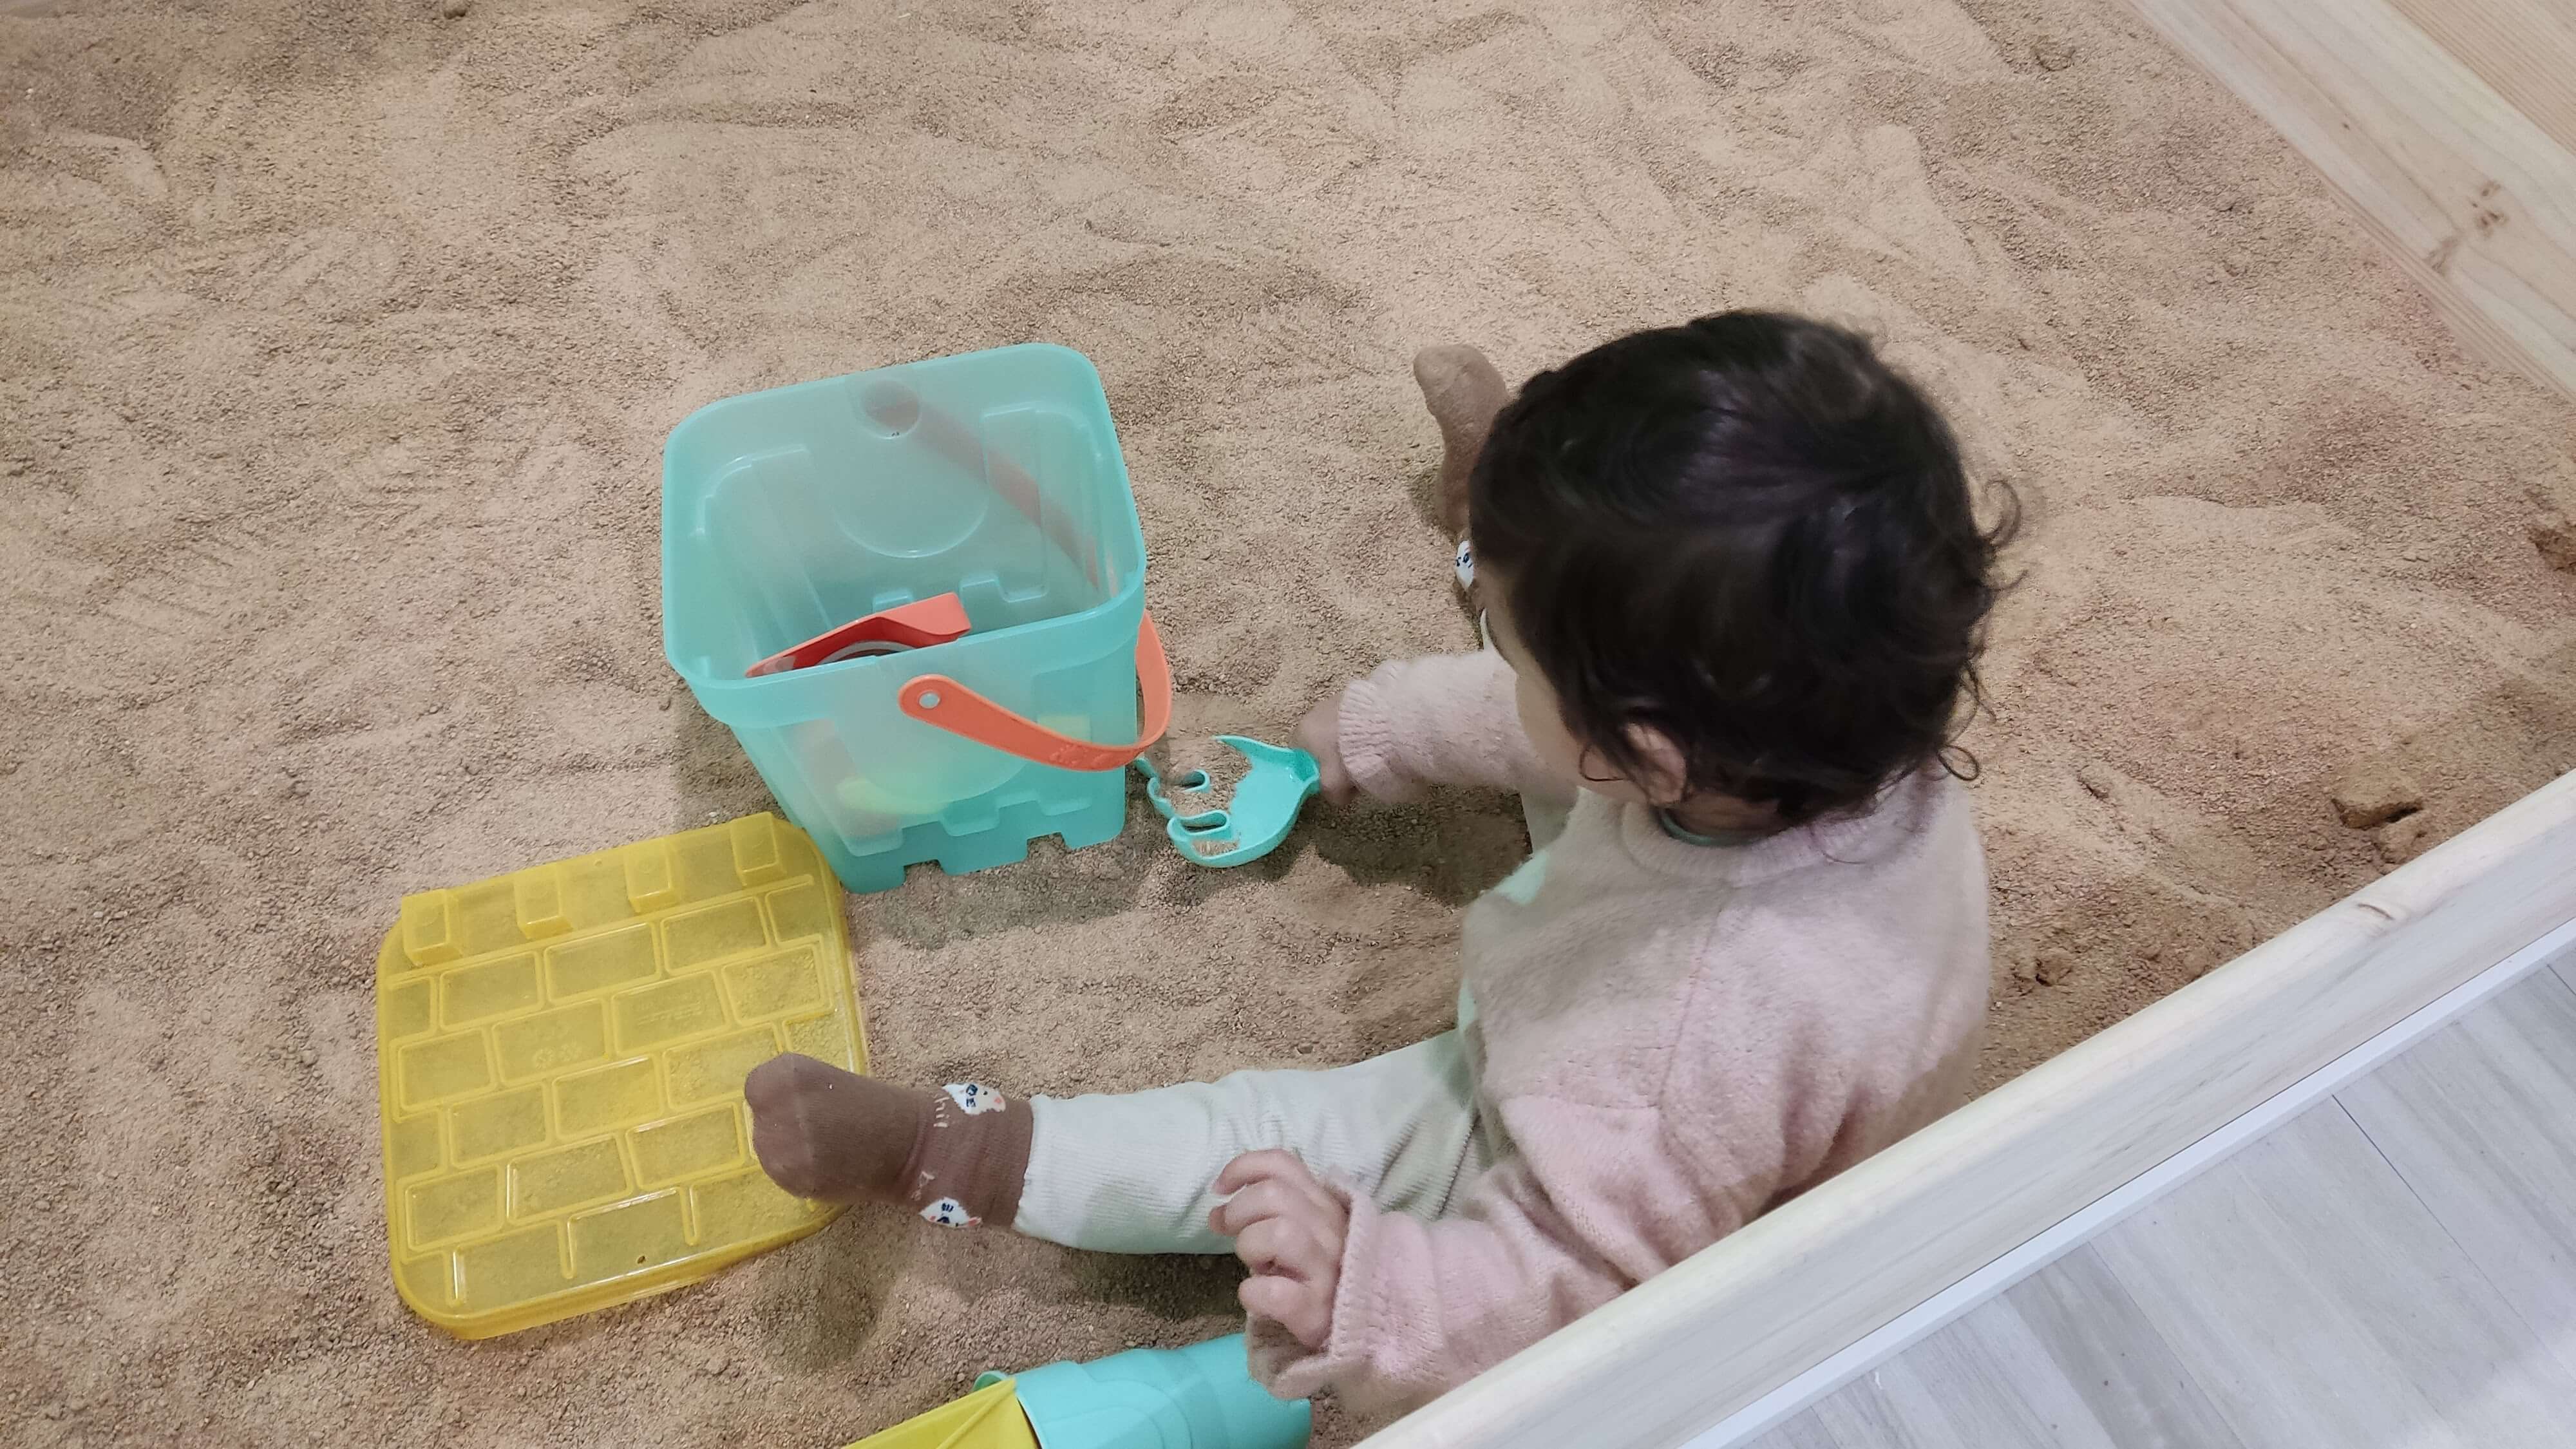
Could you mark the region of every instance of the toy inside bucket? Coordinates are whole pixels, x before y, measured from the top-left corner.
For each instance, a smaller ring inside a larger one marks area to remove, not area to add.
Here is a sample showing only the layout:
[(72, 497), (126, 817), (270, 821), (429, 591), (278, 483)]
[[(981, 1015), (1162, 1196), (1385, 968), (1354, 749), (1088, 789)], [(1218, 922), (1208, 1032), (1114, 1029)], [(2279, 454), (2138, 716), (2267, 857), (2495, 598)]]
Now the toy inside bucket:
[[(730, 728), (776, 797), (852, 890), (890, 889), (916, 861), (959, 873), (1023, 858), (1030, 838), (1053, 833), (1074, 848), (1114, 837), (1126, 815), (1122, 767), (1158, 735), (1169, 714), (1170, 677), (1141, 597), (1145, 549), (1101, 382), (1086, 358), (1060, 347), (1030, 345), (926, 361), (721, 400), (686, 418), (665, 443), (662, 536), (665, 652), (706, 712)], [(811, 666), (748, 672), (857, 619), (953, 595), (967, 631), (917, 649), (891, 643)]]

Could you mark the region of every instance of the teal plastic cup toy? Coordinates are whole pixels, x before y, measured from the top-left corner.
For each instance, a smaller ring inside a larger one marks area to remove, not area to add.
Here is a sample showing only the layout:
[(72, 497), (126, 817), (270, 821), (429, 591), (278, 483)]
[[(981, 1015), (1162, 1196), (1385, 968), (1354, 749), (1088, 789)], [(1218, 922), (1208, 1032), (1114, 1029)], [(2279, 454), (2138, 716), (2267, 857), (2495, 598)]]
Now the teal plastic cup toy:
[[(730, 729), (789, 817), (813, 839), (849, 890), (894, 888), (909, 865), (931, 860), (954, 874), (1023, 859), (1030, 839), (1055, 834), (1071, 849), (1112, 839), (1125, 823), (1125, 766), (1160, 734), (1169, 712), (1170, 675), (1143, 602), (1144, 545), (1128, 477), (1097, 372), (1078, 352), (1033, 344), (925, 361), (724, 399), (688, 416), (666, 440), (661, 508), (665, 654), (707, 713)], [(945, 641), (752, 676), (753, 666), (855, 619), (954, 594), (969, 628)]]
[(1012, 1376), (989, 1372), (976, 1381), (980, 1389), (1008, 1377), (1041, 1449), (1304, 1449), (1312, 1434), (1309, 1402), (1277, 1400), (1250, 1377), (1244, 1336), (1238, 1334), (1179, 1349), (1134, 1349), (1087, 1363), (1059, 1362)]

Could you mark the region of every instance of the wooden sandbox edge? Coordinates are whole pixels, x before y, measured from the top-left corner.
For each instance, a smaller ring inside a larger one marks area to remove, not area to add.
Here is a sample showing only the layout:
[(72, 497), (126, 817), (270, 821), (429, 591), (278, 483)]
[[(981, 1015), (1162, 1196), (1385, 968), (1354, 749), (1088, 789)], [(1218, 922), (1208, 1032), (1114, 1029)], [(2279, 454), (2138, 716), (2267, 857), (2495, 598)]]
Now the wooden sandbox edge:
[(2570, 773), (2423, 856), (1734, 1234), (1366, 1440), (1363, 1449), (1666, 1449), (1709, 1427), (2077, 1212), (2576, 916), (2576, 773)]

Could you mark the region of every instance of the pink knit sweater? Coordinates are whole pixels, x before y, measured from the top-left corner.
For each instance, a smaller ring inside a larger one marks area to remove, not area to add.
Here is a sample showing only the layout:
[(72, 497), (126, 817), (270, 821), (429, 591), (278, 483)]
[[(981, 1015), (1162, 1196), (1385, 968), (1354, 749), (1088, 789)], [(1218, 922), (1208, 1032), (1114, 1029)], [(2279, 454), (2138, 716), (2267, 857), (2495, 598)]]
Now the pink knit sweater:
[[(1871, 811), (1728, 849), (1673, 839), (1649, 810), (1580, 791), (1563, 834), (1469, 908), (1463, 927), (1468, 1049), (1486, 1128), (1501, 1152), (1434, 1223), (1384, 1212), (1354, 1197), (1329, 1343), (1310, 1352), (1269, 1321), (1252, 1323), (1255, 1372), (1283, 1397), (1330, 1387), (1364, 1413), (1410, 1406), (1451, 1387), (1943, 1113), (1962, 1099), (1975, 1058), (1989, 988), (1986, 874), (1965, 794), (1941, 774), (1901, 782)], [(1396, 799), (1428, 783), (1488, 785), (1564, 798), (1564, 784), (1544, 778), (1516, 718), (1509, 667), (1490, 652), (1391, 663), (1351, 686), (1342, 703), (1341, 748), (1355, 780), (1371, 795)]]

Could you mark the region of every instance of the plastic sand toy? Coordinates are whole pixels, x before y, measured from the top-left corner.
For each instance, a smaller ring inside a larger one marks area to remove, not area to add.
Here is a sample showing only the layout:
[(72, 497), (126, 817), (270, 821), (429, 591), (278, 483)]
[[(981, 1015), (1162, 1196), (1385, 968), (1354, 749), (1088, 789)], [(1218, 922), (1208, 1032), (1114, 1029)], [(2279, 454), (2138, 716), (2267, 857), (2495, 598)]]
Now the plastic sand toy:
[(846, 1449), (1041, 1449), (1026, 1414), (1018, 1402), (1013, 1383), (1006, 1378), (851, 1445)]
[(969, 1395), (859, 1442), (848, 1449), (1303, 1449), (1311, 1437), (1311, 1409), (1307, 1401), (1282, 1401), (1272, 1396), (1249, 1376), (1244, 1337), (1239, 1334), (1180, 1349), (1135, 1349), (1086, 1363), (1060, 1362), (1013, 1376), (987, 1372)]
[(752, 1066), (790, 1049), (859, 1072), (866, 1054), (851, 978), (840, 888), (809, 838), (771, 815), (762, 814), (405, 899), (376, 963), (379, 1087), (390, 1254), (397, 1291), (424, 1318), (467, 1339), (506, 1333), (678, 1287), (825, 1225), (840, 1209), (796, 1199), (773, 1185), (750, 1156), (743, 1079)]
[[(1146, 777), (1148, 799), (1167, 820), (1166, 834), (1184, 856), (1204, 866), (1227, 867), (1248, 863), (1269, 854), (1287, 837), (1306, 801), (1321, 792), (1320, 766), (1308, 752), (1239, 736), (1219, 735), (1214, 740), (1238, 752), (1250, 765), (1223, 807), (1184, 815), (1168, 799), (1163, 778), (1150, 762), (1140, 757), (1136, 764)], [(1191, 771), (1189, 777), (1171, 782), (1174, 789), (1204, 789), (1208, 782), (1204, 771)]]
[[(670, 433), (664, 452), (661, 597), (665, 654), (707, 713), (730, 729), (788, 816), (810, 834), (847, 888), (890, 890), (919, 862), (959, 874), (1024, 859), (1032, 839), (1055, 835), (1069, 850), (1114, 839), (1127, 821), (1126, 764), (1158, 737), (1172, 702), (1168, 665), (1144, 609), (1145, 541), (1099, 374), (1077, 352), (1032, 344), (906, 364), (724, 399), (695, 412)], [(953, 596), (970, 629), (892, 654), (768, 670), (852, 621), (920, 607)]]
[(971, 631), (968, 617), (958, 594), (948, 593), (872, 613), (752, 664), (744, 673), (749, 677), (918, 649), (953, 641)]

